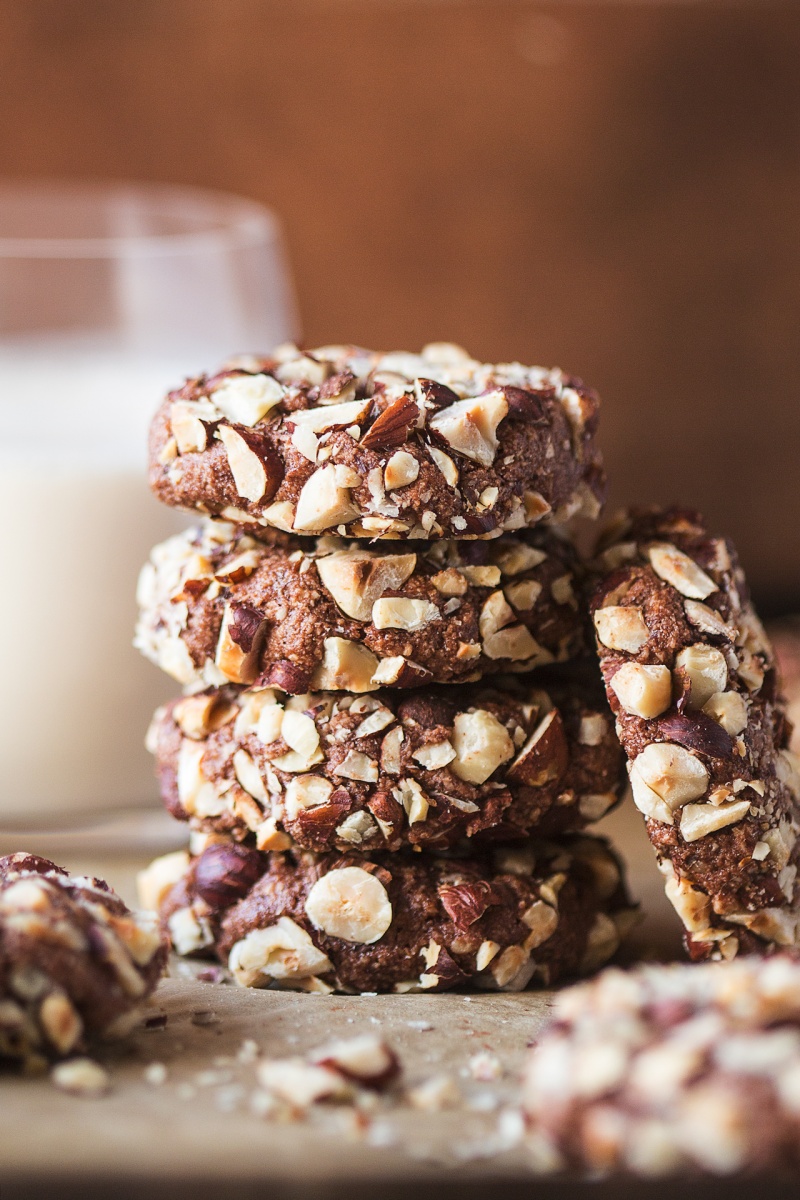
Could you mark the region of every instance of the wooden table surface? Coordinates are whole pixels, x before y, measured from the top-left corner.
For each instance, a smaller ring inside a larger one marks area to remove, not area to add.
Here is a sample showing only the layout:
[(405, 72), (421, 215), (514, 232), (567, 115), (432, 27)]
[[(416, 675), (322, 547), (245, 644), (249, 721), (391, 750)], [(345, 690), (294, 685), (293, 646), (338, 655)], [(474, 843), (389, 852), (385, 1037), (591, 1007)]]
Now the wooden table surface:
[[(111, 1073), (112, 1091), (98, 1100), (59, 1093), (47, 1079), (0, 1075), (0, 1200), (26, 1200), (32, 1196), (199, 1197), (223, 1195), (360, 1199), (380, 1193), (381, 1200), (406, 1197), (412, 1188), (422, 1197), (484, 1197), (500, 1186), (505, 1196), (568, 1197), (578, 1188), (598, 1197), (631, 1195), (674, 1196), (674, 1184), (580, 1184), (538, 1178), (533, 1174), (515, 1105), (516, 1082), (526, 1049), (542, 1027), (553, 994), (538, 990), (516, 995), (466, 994), (340, 997), (249, 990), (195, 979), (196, 967), (177, 961), (152, 1002), (152, 1013), (167, 1017), (164, 1027), (140, 1027), (127, 1043), (106, 1048), (97, 1056)], [(414, 1110), (395, 1093), (359, 1117), (351, 1106), (318, 1105), (302, 1120), (265, 1119), (251, 1108), (257, 1088), (254, 1063), (240, 1049), (249, 1040), (266, 1056), (300, 1055), (331, 1039), (376, 1032), (400, 1054), (405, 1087), (442, 1073), (451, 1077), (462, 1096), (456, 1107), (433, 1113)], [(52, 856), (72, 869), (100, 873), (133, 902), (135, 871), (177, 830), (154, 817), (139, 826), (139, 848), (131, 853), (130, 829), (119, 839), (119, 825), (83, 833), (0, 835), (0, 854), (22, 848)], [(676, 930), (639, 822), (624, 812), (609, 819), (610, 831), (632, 866), (632, 885), (647, 911), (630, 953), (669, 957), (677, 951)], [(469, 1060), (483, 1051), (497, 1056), (500, 1076), (490, 1080), (476, 1079)], [(735, 1185), (704, 1185), (703, 1198), (740, 1195)], [(796, 1196), (796, 1185), (788, 1181), (770, 1183), (769, 1196)], [(152, 1063), (164, 1063), (166, 1077), (161, 1084), (149, 1083), (145, 1072)]]

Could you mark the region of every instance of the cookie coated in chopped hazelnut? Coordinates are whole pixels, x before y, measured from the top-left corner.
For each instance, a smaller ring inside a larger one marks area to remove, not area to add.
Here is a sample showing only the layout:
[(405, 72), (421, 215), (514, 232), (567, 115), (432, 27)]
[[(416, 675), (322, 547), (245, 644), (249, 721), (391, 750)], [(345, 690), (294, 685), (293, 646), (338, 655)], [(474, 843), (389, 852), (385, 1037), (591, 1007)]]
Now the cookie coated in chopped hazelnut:
[(678, 508), (625, 513), (602, 540), (596, 566), (600, 575), (590, 605), (607, 693), (627, 757), (634, 801), (647, 819), (647, 829), (665, 879), (665, 888), (685, 927), (687, 945), (694, 958), (731, 958), (739, 952), (761, 952), (773, 946), (796, 946), (800, 927), (800, 840), (800, 777), (798, 760), (788, 749), (789, 731), (771, 647), (750, 602), (747, 586), (733, 547), (727, 539), (710, 537), (699, 514)]
[(458, 346), (437, 342), (419, 353), (377, 353), (352, 346), (329, 346), (307, 351), (285, 344), (265, 356), (240, 358), (213, 374), (194, 377), (168, 396), (154, 419), (150, 439), (150, 483), (157, 497), (170, 506), (230, 519), (251, 530), (271, 528), (302, 534), (339, 533), (348, 537), (428, 540), (489, 537), (546, 520), (558, 524), (577, 514), (596, 517), (605, 493), (605, 478), (596, 444), (599, 402), (595, 393), (558, 369), (479, 363)]
[[(579, 835), (554, 843), (524, 843), (461, 859), (409, 853), (392, 855), (326, 854), (297, 851), (265, 854), (234, 843), (214, 843), (185, 865), (177, 881), (159, 891), (162, 921), (178, 954), (218, 955), (242, 986), (291, 988), (308, 991), (383, 992), (439, 991), (468, 983), (493, 990), (520, 991), (532, 980), (549, 985), (563, 977), (588, 972), (609, 961), (635, 917), (616, 857), (602, 839)], [(146, 891), (155, 875), (166, 881), (174, 864), (165, 872), (157, 861), (144, 879)]]
[(228, 687), (175, 700), (156, 713), (147, 741), (155, 755), (162, 796), (170, 812), (197, 830), (228, 835), (264, 850), (282, 850), (294, 843), (312, 850), (397, 850), (406, 845), (441, 851), (469, 840), (518, 840), (532, 834), (547, 836), (584, 827), (607, 813), (619, 800), (624, 777), (623, 758), (601, 687), (577, 682), (550, 690), (518, 677), (503, 680), (500, 690), (482, 685), (401, 692), (388, 690), (361, 696), (344, 693), (316, 693), (291, 697), (275, 689)]
[(75, 1055), (97, 1039), (122, 1035), (138, 1017), (138, 1010), (156, 986), (166, 964), (167, 946), (152, 915), (131, 913), (119, 897), (101, 879), (72, 876), (48, 860), (20, 852), (0, 859), (0, 1058), (25, 1061)]
[(489, 542), (381, 543), (376, 546), (331, 537), (294, 540), (294, 544), (267, 547), (224, 522), (209, 521), (157, 545), (141, 573), (138, 590), (141, 611), (135, 644), (145, 655), (181, 683), (192, 687), (265, 682), (295, 693), (329, 687), (360, 693), (384, 686), (411, 687), (426, 683), (460, 683), (501, 671), (521, 671), (573, 657), (583, 648), (583, 623), (575, 593), (577, 559), (570, 541), (550, 530), (538, 530)]
[(563, 991), (555, 999), (552, 1024), (539, 1038), (524, 1072), (523, 1097), (534, 1161), (548, 1171), (571, 1169), (602, 1176), (616, 1173), (652, 1177), (699, 1173), (730, 1176), (797, 1166), (800, 1159), (800, 965), (795, 956), (779, 955), (694, 965), (643, 966), (627, 973), (611, 968), (592, 981)]

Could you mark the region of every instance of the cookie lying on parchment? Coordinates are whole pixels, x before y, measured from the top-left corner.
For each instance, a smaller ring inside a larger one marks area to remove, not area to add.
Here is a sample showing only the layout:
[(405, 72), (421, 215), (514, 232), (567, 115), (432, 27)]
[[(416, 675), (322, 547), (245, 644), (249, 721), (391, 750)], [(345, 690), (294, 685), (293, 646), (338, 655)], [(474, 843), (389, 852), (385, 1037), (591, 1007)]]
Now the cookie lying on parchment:
[(155, 755), (162, 796), (171, 814), (198, 830), (226, 834), (264, 850), (289, 848), (292, 841), (310, 850), (397, 850), (406, 845), (437, 851), (454, 847), (467, 840), (516, 840), (580, 829), (606, 814), (619, 800), (624, 777), (623, 758), (601, 687), (577, 680), (550, 690), (514, 676), (499, 687), (430, 688), (409, 692), (387, 690), (364, 696), (329, 692), (290, 697), (275, 689), (229, 687), (178, 699), (156, 712), (147, 743)]
[(200, 375), (169, 395), (153, 421), (150, 439), (150, 484), (158, 498), (168, 505), (231, 520), (249, 529), (277, 529), (302, 534), (338, 533), (351, 537), (431, 540), (491, 536), (546, 520), (561, 522), (578, 513), (595, 517), (605, 493), (605, 478), (596, 444), (599, 402), (592, 390), (560, 371), (511, 363), (482, 365), (457, 346), (435, 343), (417, 354), (380, 354), (350, 346), (327, 346), (306, 353), (287, 345), (262, 358), (248, 356), (210, 376)]
[(330, 687), (360, 693), (384, 686), (411, 687), (433, 683), (461, 683), (502, 671), (521, 671), (574, 657), (584, 648), (583, 623), (574, 589), (577, 558), (571, 543), (551, 530), (538, 530), (489, 542), (385, 543), (375, 547), (336, 538), (290, 539), (283, 545), (266, 545), (236, 533), (230, 524), (209, 521), (157, 545), (139, 577), (140, 615), (134, 644), (153, 662), (186, 686), (220, 686), (228, 682), (274, 684), (293, 694)]
[(0, 1058), (26, 1060), (44, 1057), (61, 1057), (81, 1051), (95, 1039), (113, 1038), (126, 1032), (137, 1019), (139, 1007), (154, 990), (165, 967), (167, 947), (150, 913), (133, 914), (102, 879), (74, 877), (48, 860), (22, 853), (0, 858)]
[(692, 1172), (727, 1174), (800, 1165), (800, 961), (784, 953), (765, 959), (749, 957), (730, 962), (641, 967), (629, 972), (609, 969), (594, 980), (561, 992), (555, 999), (552, 1025), (541, 1035), (525, 1070), (523, 1093), (535, 1161), (546, 1170), (569, 1168), (601, 1175), (620, 1172), (646, 1177)]
[(601, 574), (590, 603), (607, 694), (628, 759), (634, 801), (647, 819), (647, 829), (665, 877), (667, 894), (681, 917), (692, 957), (732, 957), (738, 952), (761, 952), (775, 946), (796, 946), (800, 927), (800, 776), (797, 758), (788, 751), (788, 728), (771, 648), (750, 602), (746, 583), (730, 541), (710, 537), (699, 514), (681, 509), (653, 510), (625, 515), (604, 539), (597, 566)]
[(350, 855), (291, 852), (264, 854), (232, 842), (212, 844), (193, 860), (180, 852), (155, 861), (141, 877), (141, 902), (160, 909), (164, 926), (178, 954), (217, 954), (243, 986), (274, 986), (312, 991), (375, 992), (441, 990), (468, 983), (493, 990), (522, 990), (532, 979), (544, 984), (593, 970), (609, 960), (635, 918), (618, 861), (604, 840), (583, 835), (552, 843), (543, 842), (503, 848), (462, 859), (415, 854)]

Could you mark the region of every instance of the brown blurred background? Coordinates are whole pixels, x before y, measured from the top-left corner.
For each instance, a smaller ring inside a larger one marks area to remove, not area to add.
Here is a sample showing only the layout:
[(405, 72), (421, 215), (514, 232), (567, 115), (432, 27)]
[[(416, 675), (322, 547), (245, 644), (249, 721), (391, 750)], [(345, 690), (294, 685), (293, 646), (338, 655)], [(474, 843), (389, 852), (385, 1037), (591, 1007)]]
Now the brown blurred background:
[(800, 291), (800, 6), (769, 4), (546, 4), (484, 0), (0, 0), (0, 170), (7, 176), (140, 179), (190, 183), (235, 191), (273, 204), (285, 218), (307, 343), (345, 339), (386, 348), (413, 347), (433, 338), (461, 341), (477, 356), (559, 364), (587, 378), (605, 397), (603, 444), (613, 483), (612, 502), (678, 499), (704, 507), (715, 526), (737, 537), (760, 602), (770, 612), (800, 608), (800, 435), (798, 305)]

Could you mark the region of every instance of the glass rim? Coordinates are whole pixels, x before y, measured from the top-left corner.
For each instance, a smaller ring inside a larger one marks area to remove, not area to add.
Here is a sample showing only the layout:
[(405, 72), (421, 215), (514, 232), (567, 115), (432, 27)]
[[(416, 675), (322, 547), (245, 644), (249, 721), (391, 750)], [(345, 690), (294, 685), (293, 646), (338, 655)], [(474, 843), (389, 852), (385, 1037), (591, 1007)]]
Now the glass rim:
[(240, 248), (281, 241), (281, 222), (274, 210), (246, 197), (219, 190), (180, 185), (142, 182), (11, 179), (0, 177), (0, 206), (4, 199), (60, 199), (71, 202), (83, 197), (99, 203), (123, 199), (140, 201), (143, 212), (175, 212), (176, 201), (191, 203), (197, 212), (205, 210), (209, 223), (208, 228), (175, 232), (64, 237), (48, 236), (17, 237), (0, 235), (0, 259), (106, 259), (169, 256), (196, 253), (201, 250)]

